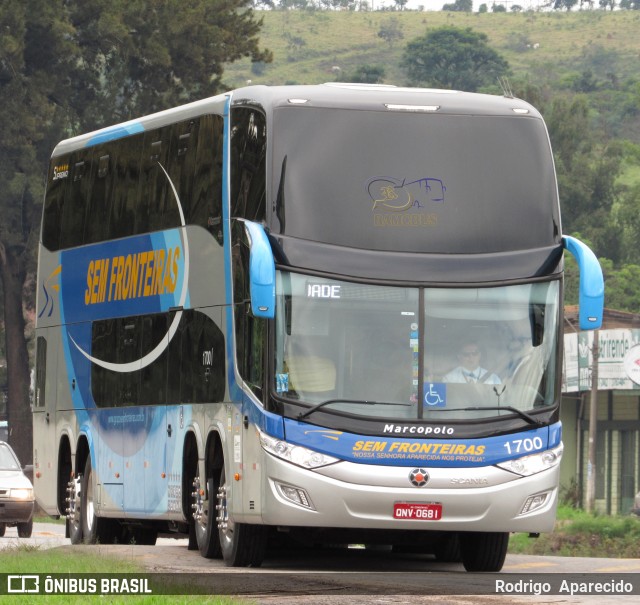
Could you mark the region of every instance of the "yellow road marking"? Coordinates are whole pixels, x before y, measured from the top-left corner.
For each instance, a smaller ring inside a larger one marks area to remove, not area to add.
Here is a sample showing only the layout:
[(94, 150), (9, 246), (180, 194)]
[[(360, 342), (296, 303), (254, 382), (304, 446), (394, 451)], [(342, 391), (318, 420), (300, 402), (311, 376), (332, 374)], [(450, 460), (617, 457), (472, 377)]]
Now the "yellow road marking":
[(637, 564), (623, 564), (625, 563), (615, 566), (600, 568), (593, 570), (596, 572), (605, 573), (620, 572), (625, 571), (632, 572), (636, 572), (640, 571), (640, 564), (636, 563)]
[(538, 562), (533, 562), (531, 563), (523, 563), (515, 565), (505, 565), (504, 569), (521, 569), (540, 568), (560, 565), (556, 563)]

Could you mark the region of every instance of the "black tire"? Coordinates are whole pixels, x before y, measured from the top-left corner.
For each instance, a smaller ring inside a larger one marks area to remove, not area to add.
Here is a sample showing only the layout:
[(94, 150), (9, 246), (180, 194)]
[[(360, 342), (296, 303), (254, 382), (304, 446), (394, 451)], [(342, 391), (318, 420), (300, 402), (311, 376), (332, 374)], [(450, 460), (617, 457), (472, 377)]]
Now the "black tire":
[(460, 541), (462, 561), (467, 572), (498, 572), (502, 569), (508, 548), (509, 537), (509, 533), (503, 532), (469, 532), (460, 534)]
[(199, 549), (196, 535), (195, 526), (195, 521), (191, 520), (188, 526), (188, 550), (193, 551)]
[(6, 528), (6, 524), (4, 523), (0, 523), (0, 537), (3, 537), (5, 534)]
[(437, 544), (434, 550), (434, 555), (437, 561), (442, 562), (454, 562), (458, 563), (462, 561), (462, 556), (459, 537), (457, 533), (452, 533), (452, 534), (444, 537)]
[(114, 542), (119, 533), (119, 523), (113, 519), (101, 518), (95, 515), (93, 474), (90, 456), (85, 462), (85, 467), (81, 482), (80, 507), (80, 519), (82, 530), (82, 536), (81, 540), (86, 544), (94, 544), (101, 543), (106, 544)]
[(217, 499), (221, 523), (219, 527), (220, 545), (225, 565), (232, 567), (260, 567), (265, 557), (267, 549), (268, 528), (264, 526), (231, 522), (228, 515), (226, 494), (223, 489), (226, 485), (224, 465), (220, 472), (219, 487)]
[(27, 522), (22, 522), (17, 524), (17, 530), (19, 538), (30, 538), (32, 534), (33, 526), (33, 518)]
[(194, 498), (195, 506), (194, 513), (199, 517), (195, 520), (194, 529), (198, 548), (202, 557), (213, 559), (221, 559), (222, 555), (216, 517), (216, 510), (218, 483), (212, 478), (208, 478), (206, 485), (206, 498), (201, 494), (198, 481), (194, 493)]

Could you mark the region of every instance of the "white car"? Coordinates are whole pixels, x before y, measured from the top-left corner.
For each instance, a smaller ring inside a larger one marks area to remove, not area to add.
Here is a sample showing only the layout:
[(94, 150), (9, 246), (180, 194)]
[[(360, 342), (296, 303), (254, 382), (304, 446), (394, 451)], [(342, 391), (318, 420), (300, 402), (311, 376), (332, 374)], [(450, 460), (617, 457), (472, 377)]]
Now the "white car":
[(0, 537), (4, 536), (7, 526), (17, 526), (18, 536), (22, 538), (28, 538), (32, 535), (34, 503), (34, 492), (32, 484), (23, 471), (19, 461), (12, 448), (7, 443), (0, 441)]
[(635, 497), (634, 500), (634, 504), (631, 513), (640, 516), (640, 492), (638, 492)]

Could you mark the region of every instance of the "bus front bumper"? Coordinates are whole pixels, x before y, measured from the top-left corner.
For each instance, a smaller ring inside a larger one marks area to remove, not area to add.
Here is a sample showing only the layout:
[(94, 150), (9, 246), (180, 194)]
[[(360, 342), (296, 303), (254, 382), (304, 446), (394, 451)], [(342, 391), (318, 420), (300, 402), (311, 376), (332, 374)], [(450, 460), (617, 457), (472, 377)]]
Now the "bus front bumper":
[[(549, 532), (554, 526), (558, 493), (559, 465), (528, 477), (522, 477), (494, 466), (471, 468), (426, 468), (368, 465), (342, 462), (311, 471), (267, 455), (261, 512), (263, 523), (276, 526), (339, 527), (371, 529), (509, 532)], [(421, 518), (395, 518), (394, 509), (419, 507), (430, 504), (441, 511), (437, 520)], [(415, 481), (415, 470), (426, 470), (426, 482)]]

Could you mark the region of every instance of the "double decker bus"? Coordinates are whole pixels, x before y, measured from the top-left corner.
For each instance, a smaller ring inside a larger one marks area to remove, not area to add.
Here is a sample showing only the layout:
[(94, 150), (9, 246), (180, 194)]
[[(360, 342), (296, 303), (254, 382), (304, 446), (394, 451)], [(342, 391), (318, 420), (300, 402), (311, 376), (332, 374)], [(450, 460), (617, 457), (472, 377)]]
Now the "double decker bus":
[[(497, 571), (503, 564), (510, 532), (544, 532), (553, 529), (562, 449), (560, 414), (564, 249), (576, 256), (580, 270), (581, 328), (599, 328), (603, 301), (602, 271), (593, 253), (575, 238), (563, 237), (552, 153), (544, 121), (532, 106), (516, 98), (386, 86), (326, 84), (316, 86), (248, 87), (60, 142), (53, 151), (44, 206), (38, 271), (36, 381), (34, 408), (34, 483), (38, 503), (48, 514), (65, 516), (72, 543), (127, 541), (153, 545), (160, 531), (188, 535), (190, 548), (234, 566), (260, 565), (271, 546), (342, 544), (384, 545), (460, 561), (468, 571)], [(473, 379), (459, 379), (468, 358), (475, 358)]]

